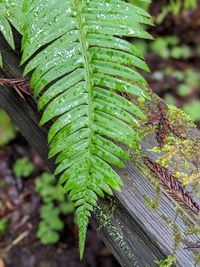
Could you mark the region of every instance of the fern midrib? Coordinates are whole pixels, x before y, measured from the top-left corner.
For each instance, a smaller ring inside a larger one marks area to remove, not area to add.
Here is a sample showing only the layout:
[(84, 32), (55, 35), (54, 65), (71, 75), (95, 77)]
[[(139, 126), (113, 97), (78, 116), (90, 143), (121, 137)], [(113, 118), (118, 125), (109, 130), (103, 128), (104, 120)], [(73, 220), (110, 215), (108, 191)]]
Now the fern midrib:
[[(82, 52), (85, 63), (86, 75), (86, 81), (88, 89), (88, 105), (89, 113), (88, 111), (89, 121), (89, 132), (90, 130), (89, 139), (88, 151), (89, 153), (89, 159), (88, 176), (90, 176), (90, 166), (92, 151), (92, 142), (93, 128), (92, 130), (93, 118), (92, 114), (93, 112), (93, 106), (92, 101), (93, 97), (93, 93), (90, 74), (90, 69), (89, 64), (87, 51), (87, 47), (86, 40), (84, 34), (82, 19), (79, 7), (79, 0), (74, 0), (76, 13), (77, 20), (80, 33), (80, 37), (82, 49)], [(86, 184), (86, 188), (88, 189), (87, 182)]]

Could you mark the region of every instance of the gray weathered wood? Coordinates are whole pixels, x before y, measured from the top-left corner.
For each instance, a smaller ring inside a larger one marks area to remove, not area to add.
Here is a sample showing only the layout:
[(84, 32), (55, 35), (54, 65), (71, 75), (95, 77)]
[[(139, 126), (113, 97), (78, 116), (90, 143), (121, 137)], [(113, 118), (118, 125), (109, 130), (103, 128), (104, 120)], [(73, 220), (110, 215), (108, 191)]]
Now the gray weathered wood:
[[(147, 195), (153, 199), (154, 191), (149, 181), (136, 166), (133, 161), (129, 161), (125, 169), (117, 170), (124, 182), (125, 186), (120, 193), (116, 191), (113, 199), (108, 198), (100, 201), (100, 206), (96, 208), (92, 219), (92, 223), (97, 230), (99, 234), (111, 250), (122, 266), (130, 267), (135, 266), (157, 266), (155, 260), (163, 259), (168, 255), (172, 254), (174, 249), (173, 232), (162, 217), (163, 214), (175, 222), (183, 232), (185, 226), (181, 217), (177, 215), (174, 208), (175, 202), (164, 190), (157, 210), (155, 211), (146, 206), (144, 195)], [(36, 110), (36, 105), (31, 96), (26, 98), (26, 102), (20, 99), (16, 93), (7, 88), (0, 87), (0, 106), (6, 110), (14, 122), (31, 145), (35, 147), (48, 164), (49, 168), (53, 171), (54, 167), (53, 163), (47, 160), (48, 147), (47, 144), (47, 129), (38, 126), (39, 116)], [(3, 54), (5, 61), (5, 68), (2, 72), (2, 75), (10, 77), (17, 77), (21, 74), (21, 70), (17, 67), (18, 61), (11, 53), (5, 51)], [(194, 267), (194, 256), (193, 252), (186, 250), (182, 244), (177, 253), (176, 266)], [(154, 135), (141, 145), (144, 151), (149, 147), (153, 147), (156, 143)], [(188, 213), (189, 220), (198, 225), (196, 218)], [(200, 136), (199, 131), (195, 131), (191, 133)], [(194, 236), (190, 240), (197, 240)], [(0, 47), (3, 46), (3, 42), (1, 42)]]

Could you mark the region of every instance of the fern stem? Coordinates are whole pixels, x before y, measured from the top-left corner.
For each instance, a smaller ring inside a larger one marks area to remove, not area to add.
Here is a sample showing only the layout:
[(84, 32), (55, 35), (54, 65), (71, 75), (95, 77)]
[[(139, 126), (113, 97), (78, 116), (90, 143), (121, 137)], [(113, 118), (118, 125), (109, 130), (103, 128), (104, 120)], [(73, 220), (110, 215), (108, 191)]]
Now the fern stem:
[(91, 151), (92, 139), (93, 131), (92, 129), (93, 119), (92, 115), (93, 111), (93, 105), (92, 103), (93, 93), (91, 81), (90, 72), (90, 68), (88, 58), (87, 49), (87, 45), (84, 32), (82, 19), (80, 10), (79, 5), (79, 0), (74, 0), (75, 4), (75, 8), (76, 12), (78, 25), (80, 33), (81, 44), (82, 48), (82, 52), (84, 59), (85, 63), (86, 75), (86, 81), (88, 88), (88, 97), (89, 115), (89, 127), (90, 131), (89, 142), (89, 157), (92, 153)]
[[(77, 20), (80, 33), (80, 42), (81, 40), (82, 53), (84, 60), (85, 63), (86, 77), (85, 77), (88, 89), (88, 103), (89, 129), (90, 133), (89, 135), (88, 142), (89, 160), (88, 173), (88, 177), (90, 177), (90, 166), (92, 150), (92, 142), (93, 128), (92, 130), (93, 118), (92, 114), (93, 112), (93, 106), (92, 102), (93, 96), (93, 91), (91, 82), (89, 61), (88, 60), (87, 48), (87, 44), (83, 27), (83, 23), (79, 4), (79, 0), (74, 0), (76, 13)], [(87, 195), (88, 185), (88, 180), (85, 185), (85, 189), (84, 206), (87, 202), (86, 199)], [(80, 258), (82, 259), (84, 251), (84, 247), (82, 243), (80, 246)], [(81, 244), (81, 239), (80, 242)]]

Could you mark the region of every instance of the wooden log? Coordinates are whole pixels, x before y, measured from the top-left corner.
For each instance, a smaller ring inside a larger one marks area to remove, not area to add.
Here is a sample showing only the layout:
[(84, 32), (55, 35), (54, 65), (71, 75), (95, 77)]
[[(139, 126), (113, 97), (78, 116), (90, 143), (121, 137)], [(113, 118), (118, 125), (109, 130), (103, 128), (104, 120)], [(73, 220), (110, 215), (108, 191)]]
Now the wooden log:
[[(152, 199), (155, 193), (151, 183), (151, 174), (147, 179), (146, 175), (139, 166), (142, 162), (137, 163), (131, 159), (127, 164), (125, 169), (117, 170), (123, 180), (125, 185), (121, 192), (115, 192), (114, 197), (104, 199), (99, 201), (99, 206), (95, 208), (91, 222), (101, 237), (110, 249), (122, 266), (130, 267), (135, 266), (158, 266), (154, 261), (164, 259), (174, 253), (174, 228), (169, 226), (165, 218), (174, 223), (182, 234), (186, 227), (186, 218), (190, 224), (199, 227), (198, 217), (183, 209), (184, 216), (183, 217), (175, 211), (176, 202), (165, 190), (161, 189), (161, 195), (158, 207), (156, 210), (151, 209), (146, 203), (144, 195)], [(54, 169), (54, 164), (46, 158), (48, 153), (47, 136), (48, 129), (39, 127), (38, 123), (40, 115), (37, 111), (35, 102), (32, 97), (26, 97), (26, 101), (21, 100), (18, 95), (10, 89), (0, 87), (0, 106), (5, 109), (30, 144), (36, 148), (46, 162), (52, 172)], [(2, 40), (0, 46), (3, 51), (4, 65), (4, 69), (0, 71), (3, 76), (12, 77), (19, 77), (22, 73), (18, 66), (18, 58), (12, 53), (7, 50)], [(185, 244), (180, 244), (176, 251), (176, 259), (175, 266), (180, 266), (191, 267), (200, 265), (194, 265), (194, 251), (185, 248)], [(142, 150), (144, 154), (149, 154), (148, 149), (157, 145), (156, 136), (153, 134), (142, 143)], [(190, 135), (200, 137), (200, 132), (192, 128)], [(195, 242), (198, 240), (196, 236), (191, 235), (189, 241)]]

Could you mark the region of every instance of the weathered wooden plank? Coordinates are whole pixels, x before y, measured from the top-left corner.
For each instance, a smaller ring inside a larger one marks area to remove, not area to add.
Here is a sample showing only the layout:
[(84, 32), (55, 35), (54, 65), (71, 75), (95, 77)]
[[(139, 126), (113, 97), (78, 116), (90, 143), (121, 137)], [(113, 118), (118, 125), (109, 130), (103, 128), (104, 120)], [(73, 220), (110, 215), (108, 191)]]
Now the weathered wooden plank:
[[(94, 217), (94, 225), (100, 229), (99, 232), (105, 242), (115, 250), (114, 254), (123, 266), (144, 266), (145, 263), (149, 262), (150, 266), (154, 266), (152, 262), (156, 259), (164, 257), (164, 253), (157, 247), (141, 228), (131, 217), (127, 217), (125, 210), (118, 204), (113, 206), (108, 199), (107, 201), (102, 201), (101, 206), (104, 206), (103, 210), (96, 210), (97, 216)], [(48, 164), (49, 167), (53, 172), (54, 166), (51, 162), (47, 160), (48, 147), (46, 142), (47, 130), (38, 127), (38, 123), (39, 115), (34, 110), (29, 103), (33, 99), (29, 99), (25, 102), (19, 98), (17, 94), (13, 93), (10, 89), (0, 87), (0, 106), (6, 110), (14, 122), (31, 145), (35, 147)], [(141, 265), (134, 265), (134, 262), (131, 263), (129, 257), (131, 257), (132, 262), (134, 259), (134, 251), (138, 254), (137, 259)], [(104, 215), (109, 224), (105, 227), (101, 226), (106, 222), (100, 222)], [(120, 226), (123, 226), (123, 233), (119, 233), (121, 232)], [(113, 214), (110, 214), (110, 210), (114, 208)], [(101, 213), (101, 218), (98, 218), (99, 213)], [(108, 213), (106, 212), (107, 208), (108, 206)], [(132, 250), (133, 246), (135, 250)], [(129, 261), (129, 265), (127, 265)]]
[[(177, 215), (174, 209), (175, 201), (163, 190), (157, 211), (154, 211), (147, 206), (143, 195), (147, 195), (153, 199), (154, 191), (149, 181), (136, 165), (134, 161), (129, 161), (125, 169), (121, 170), (117, 170), (126, 184), (121, 193), (116, 192), (113, 199), (100, 200), (100, 207), (96, 208), (92, 220), (92, 222), (102, 238), (111, 250), (122, 266), (156, 266), (155, 259), (161, 259), (173, 253), (174, 249), (173, 232), (162, 217), (163, 214), (173, 221), (175, 221), (177, 226), (183, 231), (185, 226), (181, 216)], [(0, 104), (9, 114), (27, 140), (38, 150), (52, 171), (54, 168), (53, 163), (47, 160), (48, 149), (46, 139), (47, 129), (38, 127), (39, 114), (36, 111), (36, 105), (31, 97), (27, 97), (25, 102), (9, 89), (0, 87)], [(3, 70), (3, 74), (10, 77), (17, 77), (21, 72), (17, 66), (18, 61), (10, 52), (4, 51), (6, 70)], [(176, 266), (185, 266), (190, 267), (194, 266), (194, 255), (191, 251), (186, 250), (182, 244), (177, 252), (177, 257)], [(146, 154), (147, 149), (156, 145), (155, 136), (151, 136), (142, 145), (142, 149)], [(195, 217), (188, 214), (189, 220), (198, 225)], [(192, 135), (200, 135), (198, 131), (192, 129)], [(190, 238), (195, 241), (195, 236)]]

